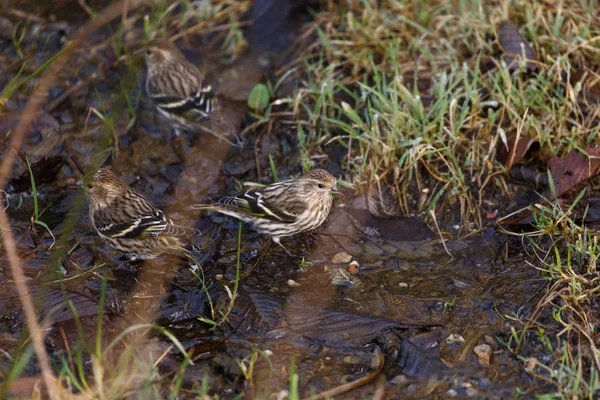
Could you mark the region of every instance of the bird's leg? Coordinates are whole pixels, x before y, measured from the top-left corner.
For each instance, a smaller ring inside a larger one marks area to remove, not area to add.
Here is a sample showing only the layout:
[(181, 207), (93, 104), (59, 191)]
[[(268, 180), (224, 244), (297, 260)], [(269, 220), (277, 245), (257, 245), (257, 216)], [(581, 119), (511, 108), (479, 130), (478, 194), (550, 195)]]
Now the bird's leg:
[(200, 126), (199, 128), (204, 131), (212, 135), (220, 140), (224, 141), (228, 143), (232, 146), (236, 148), (243, 148), (246, 142), (244, 138), (238, 135), (235, 135), (235, 143), (227, 139), (226, 135), (222, 134), (220, 134), (209, 128), (205, 126)]
[(271, 241), (266, 241), (266, 245), (263, 248), (260, 253), (257, 261), (253, 266), (253, 267), (260, 264), (266, 257), (271, 248)]
[(186, 147), (184, 142), (187, 138), (180, 136), (180, 132), (179, 128), (174, 128), (174, 136), (171, 136), (170, 144), (174, 152), (183, 163), (186, 159), (186, 151), (185, 147)]
[(294, 257), (294, 254), (293, 254), (280, 242), (281, 238), (279, 237), (273, 237), (272, 240), (282, 248), (283, 248), (285, 252), (286, 252), (288, 256), (293, 257)]

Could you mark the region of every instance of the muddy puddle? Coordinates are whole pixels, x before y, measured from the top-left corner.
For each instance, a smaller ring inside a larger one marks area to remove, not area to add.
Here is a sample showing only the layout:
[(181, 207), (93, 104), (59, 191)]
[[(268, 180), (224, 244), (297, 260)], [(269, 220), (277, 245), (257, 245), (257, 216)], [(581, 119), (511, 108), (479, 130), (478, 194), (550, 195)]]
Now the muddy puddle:
[[(246, 100), (253, 86), (270, 78), (287, 61), (302, 54), (299, 47), (280, 60), (273, 56), (288, 48), (310, 14), (297, 15), (291, 6), (276, 13), (249, 8), (246, 16), (262, 21), (292, 17), (294, 23), (269, 25), (268, 31), (245, 29), (250, 49), (232, 60), (202, 48), (212, 35), (192, 37), (182, 45), (190, 59), (205, 64), (210, 77), (220, 89), (224, 130), (243, 132), (248, 144), (240, 150), (210, 135), (176, 137), (154, 110), (143, 91), (144, 67), (138, 60), (129, 65), (115, 57), (115, 47), (109, 39), (119, 23), (95, 32), (59, 74), (40, 115), (28, 131), (20, 151), (33, 166), (41, 224), (33, 224), (34, 201), (25, 161), (18, 156), (4, 189), (7, 211), (23, 267), (46, 335), (45, 344), (56, 370), (73, 361), (78, 350), (85, 356), (84, 338), (95, 339), (100, 302), (104, 302), (101, 339), (105, 347), (129, 327), (147, 323), (165, 327), (195, 361), (183, 373), (181, 398), (192, 397), (204, 378), (209, 380), (209, 393), (224, 398), (281, 398), (290, 388), (290, 371), (296, 371), (300, 396), (334, 395), (346, 398), (510, 398), (540, 387), (524, 371), (522, 363), (507, 345), (516, 322), (507, 316), (530, 317), (545, 285), (536, 270), (525, 264), (520, 248), (492, 228), (460, 240), (449, 225), (443, 240), (418, 219), (374, 215), (363, 198), (346, 189), (325, 226), (314, 234), (285, 239), (286, 246), (298, 257), (290, 257), (274, 244), (265, 252), (269, 240), (243, 226), (238, 258), (238, 223), (225, 217), (188, 212), (185, 207), (211, 194), (236, 192), (244, 182), (272, 183), (271, 160), (275, 163), (280, 180), (300, 173), (297, 133), (283, 118), (249, 129), (256, 120), (247, 110)], [(109, 167), (178, 223), (210, 231), (201, 241), (208, 253), (198, 269), (186, 261), (165, 257), (141, 263), (131, 262), (110, 251), (90, 228), (84, 195), (71, 187), (81, 178), (76, 164), (87, 166), (97, 163)], [(54, 9), (0, 11), (5, 24), (21, 22), (29, 28), (18, 52), (11, 38), (0, 37), (1, 86), (5, 86), (27, 58), (27, 74), (57, 52), (88, 16), (85, 10), (68, 11), (61, 4)], [(27, 346), (27, 332), (5, 251), (0, 253), (0, 338), (1, 344), (0, 369), (8, 371), (15, 357)], [(162, 331), (140, 329), (118, 343), (117, 349), (132, 345), (167, 378), (177, 374), (183, 362), (181, 352)], [(5, 155), (19, 114), (35, 85), (31, 84), (10, 98), (0, 119), (1, 150)], [(329, 157), (319, 165), (341, 176), (340, 149), (331, 145)], [(40, 376), (33, 360), (24, 369), (23, 376)], [(292, 74), (281, 90), (291, 90), (302, 76)], [(113, 132), (89, 107), (111, 117)], [(544, 357), (534, 343), (520, 352)], [(133, 24), (131, 43), (141, 40), (140, 26)], [(84, 362), (84, 369), (92, 370), (91, 362)], [(22, 395), (31, 387), (18, 387)]]

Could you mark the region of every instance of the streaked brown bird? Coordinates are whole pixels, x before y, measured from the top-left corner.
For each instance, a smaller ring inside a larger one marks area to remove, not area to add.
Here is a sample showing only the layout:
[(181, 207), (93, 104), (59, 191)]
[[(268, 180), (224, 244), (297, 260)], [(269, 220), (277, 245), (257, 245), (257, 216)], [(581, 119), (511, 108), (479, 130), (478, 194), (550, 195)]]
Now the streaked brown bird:
[(339, 193), (336, 183), (336, 178), (326, 170), (320, 169), (315, 169), (304, 175), (297, 178), (271, 184), (267, 186), (253, 189), (234, 197), (225, 197), (213, 196), (209, 197), (210, 204), (199, 204), (191, 206), (192, 209), (203, 209), (214, 210), (223, 214), (231, 216), (249, 224), (258, 232), (270, 236), (272, 240), (283, 248), (289, 256), (293, 255), (280, 243), (282, 237), (314, 230), (320, 226), (327, 218), (331, 210), (333, 201), (332, 193)]
[(206, 83), (204, 77), (197, 67), (188, 61), (176, 46), (170, 41), (157, 39), (148, 44), (145, 57), (148, 70), (146, 84), (146, 90), (159, 112), (165, 116), (175, 127), (178, 135), (180, 130), (190, 130), (197, 131), (202, 129), (223, 138), (202, 125), (203, 121), (215, 116), (218, 105), (212, 86)]
[(103, 240), (112, 248), (123, 253), (132, 260), (145, 259), (152, 259), (164, 253), (168, 253), (193, 256), (200, 253), (203, 249), (190, 243), (188, 239), (192, 236), (202, 235), (200, 231), (195, 229), (176, 225), (140, 193), (130, 187), (111, 171), (106, 169), (100, 169), (94, 174), (86, 175), (82, 180), (82, 185), (89, 199), (89, 218), (94, 229)]

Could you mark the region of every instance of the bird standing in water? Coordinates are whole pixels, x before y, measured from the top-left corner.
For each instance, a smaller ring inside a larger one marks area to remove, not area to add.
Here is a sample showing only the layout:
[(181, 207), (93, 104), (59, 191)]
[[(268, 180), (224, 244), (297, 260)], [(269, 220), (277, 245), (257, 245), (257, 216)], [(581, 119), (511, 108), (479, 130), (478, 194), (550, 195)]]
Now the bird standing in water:
[(178, 135), (180, 130), (198, 131), (203, 130), (221, 139), (230, 142), (227, 138), (228, 134), (215, 132), (206, 125), (208, 119), (221, 121), (218, 112), (219, 107), (212, 86), (206, 83), (203, 75), (197, 67), (188, 61), (176, 46), (168, 40), (157, 40), (150, 42), (147, 48), (145, 57), (148, 71), (145, 89), (159, 112), (167, 118), (174, 126)]
[(227, 197), (213, 196), (209, 197), (210, 204), (199, 204), (191, 206), (192, 209), (203, 209), (214, 210), (223, 214), (231, 216), (249, 224), (258, 232), (270, 236), (272, 240), (283, 248), (289, 256), (293, 255), (280, 243), (281, 238), (316, 229), (326, 220), (331, 210), (333, 201), (332, 193), (339, 193), (334, 175), (322, 169), (315, 169), (304, 175), (297, 178), (279, 182), (264, 187), (253, 189), (234, 197)]
[(200, 230), (176, 225), (168, 218), (147, 199), (116, 176), (112, 171), (105, 169), (100, 169), (94, 174), (87, 175), (82, 179), (82, 184), (89, 200), (89, 217), (93, 228), (104, 241), (112, 248), (123, 253), (132, 260), (145, 259), (152, 259), (164, 253), (172, 253), (192, 255), (200, 253), (203, 249), (190, 243), (188, 237), (201, 235)]

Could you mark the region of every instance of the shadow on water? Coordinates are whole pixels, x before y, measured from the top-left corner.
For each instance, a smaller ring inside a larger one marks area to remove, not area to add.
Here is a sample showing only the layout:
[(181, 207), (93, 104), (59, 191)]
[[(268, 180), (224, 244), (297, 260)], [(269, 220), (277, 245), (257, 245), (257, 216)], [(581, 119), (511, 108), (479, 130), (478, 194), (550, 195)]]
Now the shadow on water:
[[(41, 317), (53, 321), (46, 339), (55, 361), (69, 353), (83, 331), (93, 338), (103, 275), (107, 277), (103, 341), (108, 343), (130, 325), (154, 322), (171, 330), (197, 362), (186, 370), (184, 385), (190, 387), (208, 373), (212, 391), (231, 398), (237, 393), (265, 397), (289, 388), (289, 373), (293, 362), (299, 375), (301, 393), (307, 395), (368, 377), (368, 381), (345, 397), (363, 398), (382, 388), (389, 398), (449, 396), (491, 398), (512, 397), (515, 387), (525, 388), (531, 384), (510, 352), (501, 344), (510, 330), (506, 315), (531, 314), (537, 292), (543, 285), (532, 268), (526, 268), (522, 260), (504, 260), (498, 255), (504, 243), (492, 229), (465, 240), (443, 242), (424, 225), (414, 220), (375, 216), (361, 198), (353, 199), (349, 192), (317, 235), (286, 238), (287, 246), (305, 259), (290, 258), (274, 245), (264, 259), (258, 256), (267, 240), (246, 229), (242, 235), (239, 291), (233, 307), (224, 322), (214, 329), (200, 318), (220, 319), (215, 310), (226, 310), (236, 271), (238, 224), (223, 217), (192, 215), (185, 208), (212, 193), (235, 193), (240, 181), (268, 181), (269, 155), (274, 157), (281, 179), (300, 171), (288, 161), (295, 151), (295, 133), (284, 127), (271, 128), (281, 134), (246, 132), (247, 147), (239, 150), (208, 134), (175, 137), (142, 94), (140, 74), (128, 74), (124, 65), (117, 63), (109, 48), (98, 45), (76, 54), (73, 68), (65, 72), (51, 94), (50, 103), (83, 81), (72, 94), (33, 124), (21, 151), (32, 161), (40, 208), (47, 209), (41, 218), (58, 238), (63, 231), (69, 235), (65, 260), (49, 271), (52, 239), (40, 226), (31, 225), (32, 196), (24, 163), (17, 163), (6, 188), (9, 214), (24, 268), (38, 303)], [(143, 193), (177, 223), (209, 230), (220, 227), (202, 240), (211, 258), (194, 272), (181, 260), (166, 258), (137, 264), (119, 259), (90, 230), (86, 213), (81, 214), (72, 232), (62, 226), (77, 194), (67, 188), (80, 178), (72, 159), (87, 163), (107, 127), (96, 117), (88, 118), (88, 107), (104, 110), (119, 100), (126, 83), (136, 104), (134, 115), (125, 107), (114, 118), (119, 151), (105, 153), (106, 164), (135, 189)], [(272, 1), (256, 1), (250, 15), (254, 18), (249, 51), (232, 63), (220, 63), (218, 58), (190, 50), (190, 59), (207, 61), (208, 74), (218, 84), (223, 108), (222, 131), (240, 132), (253, 122), (245, 106), (250, 89), (302, 49), (286, 52), (308, 14), (306, 4), (287, 0), (277, 9)], [(22, 342), (24, 324), (4, 254), (0, 255), (0, 281), (2, 285), (0, 336), (2, 348), (11, 354)], [(62, 35), (70, 34), (74, 20), (65, 19), (69, 28), (42, 20), (39, 31), (53, 33), (45, 49), (34, 53), (36, 58), (45, 59), (60, 48)], [(162, 341), (145, 343), (150, 361), (167, 350), (162, 367), (167, 374), (179, 371), (180, 354)], [(20, 93), (0, 119), (1, 137), (10, 130), (26, 95)], [(1, 40), (3, 63), (10, 73), (19, 57), (6, 39)], [(238, 361), (255, 363), (253, 377), (246, 379)], [(66, 302), (67, 298), (83, 323), (80, 329)], [(10, 361), (3, 357), (0, 366), (6, 370)], [(120, 78), (126, 75), (134, 81), (123, 83)], [(33, 365), (26, 370), (29, 375), (37, 372)], [(382, 373), (374, 373), (383, 361)]]

